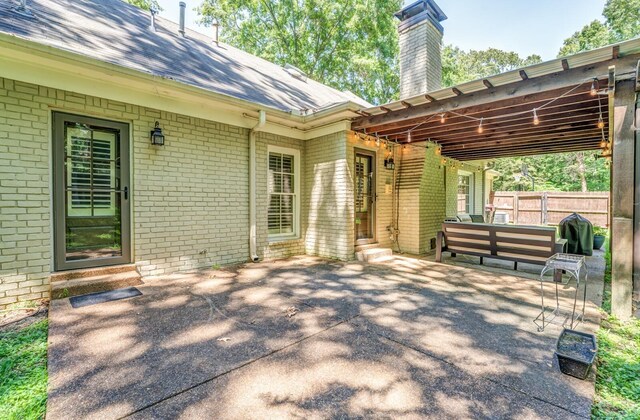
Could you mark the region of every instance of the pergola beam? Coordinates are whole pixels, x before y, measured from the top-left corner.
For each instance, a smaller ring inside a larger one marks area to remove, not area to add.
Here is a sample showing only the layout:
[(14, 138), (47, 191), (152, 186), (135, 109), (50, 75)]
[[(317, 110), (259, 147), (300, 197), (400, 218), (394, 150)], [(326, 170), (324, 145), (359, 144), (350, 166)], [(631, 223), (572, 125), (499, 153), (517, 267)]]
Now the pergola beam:
[[(553, 147), (557, 146), (559, 147), (577, 142), (582, 142), (586, 140), (592, 140), (599, 143), (600, 137), (596, 136), (591, 133), (579, 133), (577, 134), (563, 139), (553, 138), (541, 139), (534, 142), (506, 143), (484, 148), (482, 146), (450, 149), (450, 148), (443, 147), (442, 153), (449, 156), (449, 155), (469, 153), (491, 153), (503, 151), (508, 149), (523, 150), (530, 148)], [(512, 146), (517, 146), (517, 149), (516, 149)]]
[(504, 99), (510, 99), (557, 89), (561, 89), (583, 83), (592, 75), (605, 76), (610, 65), (615, 64), (617, 71), (621, 73), (635, 71), (638, 56), (629, 56), (613, 60), (609, 60), (588, 66), (575, 68), (502, 86), (469, 93), (463, 95), (423, 104), (417, 105), (411, 108), (392, 112), (385, 115), (377, 115), (369, 117), (358, 118), (353, 122), (352, 129), (357, 130), (374, 126), (415, 118), (425, 117), (432, 114), (460, 109), (472, 106), (488, 105)]
[(509, 138), (504, 138), (500, 140), (486, 141), (479, 141), (468, 143), (459, 143), (455, 144), (439, 143), (443, 148), (443, 153), (449, 153), (454, 151), (475, 150), (483, 149), (488, 150), (496, 148), (519, 146), (530, 144), (538, 144), (545, 141), (552, 142), (561, 142), (569, 139), (591, 137), (601, 139), (599, 131), (593, 130), (578, 130), (570, 133), (551, 134), (536, 136)]
[[(445, 124), (441, 124), (438, 117), (424, 124), (424, 119), (417, 119), (375, 127), (377, 132), (386, 135), (393, 135), (394, 132), (403, 131), (422, 123), (420, 129), (427, 127), (440, 127), (445, 129), (454, 128), (458, 125), (471, 123), (469, 117), (478, 117), (489, 118), (498, 117), (505, 114), (507, 109), (509, 113), (525, 111), (530, 111), (534, 108), (548, 102), (550, 98), (546, 98), (517, 106), (516, 105), (504, 108), (500, 107), (489, 111), (477, 112), (472, 108), (466, 109), (461, 115), (451, 114), (448, 115)], [(565, 109), (573, 107), (597, 109), (599, 102), (599, 98), (594, 98), (585, 91), (577, 95), (568, 95), (555, 101), (554, 103), (538, 111), (539, 117), (544, 116), (554, 111), (560, 112)], [(606, 98), (601, 102), (606, 106)]]
[(461, 161), (480, 160), (486, 160), (506, 157), (525, 156), (559, 153), (583, 151), (598, 151), (598, 143), (596, 139), (588, 140), (582, 139), (580, 142), (572, 145), (565, 144), (551, 147), (516, 150), (510, 149), (502, 151), (498, 151), (482, 153), (463, 153), (452, 155), (442, 155), (446, 158), (449, 158)]
[[(633, 280), (634, 268), (634, 245), (640, 245), (634, 238), (634, 205), (635, 201), (634, 190), (635, 186), (634, 171), (636, 140), (635, 126), (636, 120), (636, 96), (634, 80), (626, 80), (615, 83), (615, 74), (611, 78), (615, 88), (608, 90), (613, 97), (613, 109), (612, 140), (613, 144), (611, 190), (611, 235), (612, 257), (612, 313), (622, 319), (628, 319), (632, 313)], [(616, 67), (615, 73), (619, 73)]]
[[(419, 141), (422, 137), (442, 141), (453, 138), (467, 139), (470, 135), (479, 138), (489, 138), (494, 135), (505, 134), (511, 136), (517, 135), (521, 131), (539, 131), (556, 128), (556, 126), (588, 121), (592, 122), (595, 130), (600, 115), (596, 112), (595, 114), (589, 110), (571, 110), (565, 112), (548, 115), (540, 118), (540, 122), (537, 126), (533, 125), (531, 117), (526, 117), (505, 121), (497, 121), (490, 123), (483, 122), (484, 131), (483, 134), (477, 134), (476, 130), (478, 126), (478, 122), (470, 122), (466, 124), (456, 126), (454, 129), (447, 130), (446, 127), (422, 127), (412, 130), (412, 139)], [(407, 135), (403, 133), (391, 134), (382, 132), (377, 133), (397, 139), (404, 139)], [(608, 113), (602, 112), (603, 119), (606, 119)]]

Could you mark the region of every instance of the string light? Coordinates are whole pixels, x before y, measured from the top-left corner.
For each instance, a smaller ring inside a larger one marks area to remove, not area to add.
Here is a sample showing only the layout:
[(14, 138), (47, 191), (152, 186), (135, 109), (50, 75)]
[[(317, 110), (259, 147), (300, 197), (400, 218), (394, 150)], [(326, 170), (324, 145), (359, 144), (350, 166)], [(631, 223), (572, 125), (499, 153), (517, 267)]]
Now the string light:
[(608, 144), (608, 143), (604, 138), (600, 141), (599, 146), (599, 147), (603, 149), (607, 148)]
[[(414, 147), (427, 148), (430, 146), (422, 146), (411, 144), (406, 144), (412, 142), (412, 137), (411, 132), (433, 120), (439, 117), (441, 125), (446, 122), (446, 118), (449, 113), (468, 120), (478, 121), (477, 134), (484, 134), (484, 121), (485, 117), (477, 117), (463, 114), (453, 111), (442, 112), (433, 114), (424, 119), (416, 125), (404, 131), (386, 134), (382, 140), (379, 138), (378, 133), (375, 133), (375, 142), (378, 147), (381, 141), (383, 148), (391, 148), (396, 146), (402, 146), (402, 150), (407, 150), (407, 147), (416, 148)], [(590, 95), (594, 96), (598, 95), (599, 83), (598, 78), (593, 77), (586, 80), (558, 96), (535, 108), (530, 111), (520, 111), (487, 117), (488, 120), (501, 119), (523, 115), (529, 112), (533, 112), (533, 125), (539, 125), (540, 121), (536, 110), (545, 108), (560, 99), (565, 97), (591, 81)], [(598, 129), (604, 129), (605, 125), (601, 108), (601, 99), (599, 96), (599, 117), (597, 123)], [(601, 147), (605, 147), (603, 154), (608, 153), (611, 157), (611, 147), (609, 143), (605, 138), (603, 130)], [(357, 138), (365, 140), (366, 144), (369, 144), (370, 139), (365, 130), (364, 135), (361, 133), (357, 133)], [(403, 145), (399, 144), (398, 137), (403, 134), (407, 134), (407, 142)], [(436, 144), (434, 153), (439, 156), (442, 151), (442, 147)], [(455, 169), (458, 165), (449, 161), (445, 163)], [(433, 144), (429, 138), (428, 143)], [(389, 140), (390, 136), (395, 139)]]

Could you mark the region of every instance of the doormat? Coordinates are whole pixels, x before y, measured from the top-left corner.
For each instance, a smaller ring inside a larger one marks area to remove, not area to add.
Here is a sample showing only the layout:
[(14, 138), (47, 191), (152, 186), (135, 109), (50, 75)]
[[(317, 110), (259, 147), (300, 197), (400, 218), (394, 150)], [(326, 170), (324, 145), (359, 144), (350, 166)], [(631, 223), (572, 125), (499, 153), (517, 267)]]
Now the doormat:
[(84, 295), (76, 296), (70, 298), (70, 302), (73, 308), (78, 308), (86, 306), (118, 300), (134, 297), (142, 295), (141, 291), (135, 287), (129, 287), (111, 291), (97, 292)]

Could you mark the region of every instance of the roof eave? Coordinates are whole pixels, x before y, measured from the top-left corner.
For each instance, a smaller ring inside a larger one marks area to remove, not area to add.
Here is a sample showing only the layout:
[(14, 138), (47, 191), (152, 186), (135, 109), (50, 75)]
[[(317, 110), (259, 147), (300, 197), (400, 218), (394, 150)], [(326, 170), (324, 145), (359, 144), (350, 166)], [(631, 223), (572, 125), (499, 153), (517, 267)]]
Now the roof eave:
[[(10, 34), (0, 33), (0, 60), (3, 64), (0, 76), (51, 87), (158, 109), (187, 114), (215, 121), (221, 122), (248, 128), (255, 124), (252, 120), (242, 117), (263, 110), (267, 113), (268, 124), (272, 124), (271, 132), (296, 138), (307, 138), (306, 131), (313, 129), (320, 122), (326, 124), (348, 118), (343, 114), (349, 110), (357, 110), (361, 106), (352, 102), (346, 102), (303, 116), (294, 114), (290, 111), (280, 109), (200, 88), (149, 73), (102, 61), (89, 57), (32, 41)], [(208, 107), (203, 112), (193, 115), (200, 104)], [(227, 114), (216, 114), (216, 109), (234, 113), (234, 119)], [(99, 89), (102, 82), (108, 83), (111, 89)], [(118, 87), (126, 90), (130, 93), (124, 96), (119, 93)], [(82, 84), (83, 78), (94, 83)], [(68, 78), (66, 85), (62, 79), (65, 74)], [(180, 104), (186, 106), (183, 112)], [(152, 98), (159, 99), (155, 103)], [(189, 107), (188, 102), (195, 106)], [(11, 73), (12, 65), (15, 71)]]

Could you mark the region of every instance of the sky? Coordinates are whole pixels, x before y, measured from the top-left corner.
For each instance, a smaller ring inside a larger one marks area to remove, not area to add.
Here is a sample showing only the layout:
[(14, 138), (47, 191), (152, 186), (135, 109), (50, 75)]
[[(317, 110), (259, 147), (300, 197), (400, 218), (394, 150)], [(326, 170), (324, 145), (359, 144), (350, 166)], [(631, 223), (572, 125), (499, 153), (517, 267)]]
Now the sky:
[[(454, 45), (466, 50), (472, 49), (481, 50), (491, 47), (516, 52), (523, 57), (533, 54), (539, 54), (545, 61), (555, 58), (564, 40), (593, 20), (602, 18), (601, 13), (606, 0), (434, 0), (449, 18), (442, 22), (444, 29), (444, 43)], [(209, 28), (196, 25), (197, 15), (194, 10), (202, 0), (184, 0), (187, 5), (186, 23), (187, 27), (207, 34), (211, 32)], [(179, 14), (178, 0), (158, 0), (163, 10), (160, 15), (177, 22)]]

